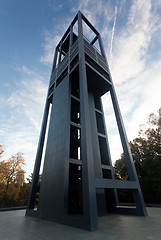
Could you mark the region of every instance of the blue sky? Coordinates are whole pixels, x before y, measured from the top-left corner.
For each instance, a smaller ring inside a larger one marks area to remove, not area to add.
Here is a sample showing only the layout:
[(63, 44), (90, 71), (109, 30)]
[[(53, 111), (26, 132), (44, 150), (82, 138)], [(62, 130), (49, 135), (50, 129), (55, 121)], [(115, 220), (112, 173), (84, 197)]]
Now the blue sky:
[[(140, 124), (145, 123), (150, 113), (152, 112), (156, 113), (161, 106), (161, 6), (161, 0), (95, 0), (68, 0), (64, 1), (54, 0), (13, 0), (0, 0), (0, 113), (0, 144), (4, 145), (6, 159), (17, 152), (23, 152), (25, 157), (26, 163), (25, 169), (28, 175), (32, 172), (34, 164), (42, 118), (47, 89), (50, 77), (53, 56), (55, 47), (79, 9), (85, 15), (102, 35), (104, 45), (111, 72), (118, 98), (129, 140), (131, 140), (137, 136)], [(103, 97), (104, 108), (113, 162), (119, 158), (121, 151), (121, 145), (109, 96), (108, 95)]]

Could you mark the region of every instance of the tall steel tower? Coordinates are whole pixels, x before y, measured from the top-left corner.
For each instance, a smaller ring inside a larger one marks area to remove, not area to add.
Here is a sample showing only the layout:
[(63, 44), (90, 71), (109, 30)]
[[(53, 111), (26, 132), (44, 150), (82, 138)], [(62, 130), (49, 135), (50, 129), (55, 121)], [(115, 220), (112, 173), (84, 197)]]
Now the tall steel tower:
[[(80, 228), (91, 230), (96, 230), (98, 227), (98, 216), (111, 212), (132, 214), (146, 216), (147, 214), (141, 190), (129, 147), (120, 111), (115, 91), (104, 50), (100, 34), (84, 16), (79, 11), (57, 46), (55, 52), (50, 82), (49, 86), (41, 131), (33, 175), (33, 180), (27, 208), (26, 215), (33, 216)], [(106, 92), (110, 92), (117, 123), (124, 152), (129, 177), (128, 181), (115, 180), (112, 166), (101, 98)], [(130, 189), (137, 207), (131, 208), (118, 206), (117, 195), (117, 189)], [(49, 115), (49, 106), (51, 106), (51, 110), (43, 171), (38, 204), (37, 208), (35, 208), (35, 201), (38, 185), (39, 174), (47, 122)], [(88, 41), (83, 35), (83, 28), (84, 24), (89, 27), (90, 30), (94, 35), (93, 41)], [(93, 46), (98, 41), (100, 52)], [(78, 32), (72, 31), (77, 26)]]

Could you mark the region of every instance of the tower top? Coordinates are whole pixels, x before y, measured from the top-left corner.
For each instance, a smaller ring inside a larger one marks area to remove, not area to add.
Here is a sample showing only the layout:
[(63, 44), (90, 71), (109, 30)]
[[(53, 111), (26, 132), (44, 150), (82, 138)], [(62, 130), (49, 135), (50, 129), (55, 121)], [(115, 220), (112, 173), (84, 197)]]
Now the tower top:
[[(73, 68), (77, 65), (81, 58), (81, 56), (84, 56), (86, 63), (88, 69), (87, 70), (88, 79), (91, 79), (91, 81), (88, 81), (90, 87), (95, 89), (100, 96), (109, 90), (109, 88), (111, 85), (111, 80), (107, 61), (100, 34), (95, 28), (79, 10), (63, 36), (56, 47), (55, 52), (50, 83), (50, 89), (49, 93), (53, 92), (53, 85), (56, 84), (56, 87)], [(68, 65), (69, 61), (71, 62), (70, 67)], [(83, 55), (80, 54), (82, 51)]]
[[(95, 28), (81, 12), (80, 9), (76, 15), (68, 28), (59, 42), (57, 46), (58, 47), (60, 47), (61, 44), (65, 42), (65, 39), (66, 41), (70, 32), (70, 27), (75, 28), (75, 32), (73, 37), (74, 39), (72, 40), (76, 40), (78, 37), (78, 30), (76, 26), (76, 25), (78, 21), (78, 17), (79, 17), (83, 20), (84, 26), (85, 27), (87, 32), (92, 36), (92, 32), (94, 36), (94, 37), (90, 42), (91, 45), (95, 45), (94, 44), (97, 40), (98, 35), (99, 37), (99, 33)], [(86, 37), (87, 39), (89, 38), (87, 37)]]

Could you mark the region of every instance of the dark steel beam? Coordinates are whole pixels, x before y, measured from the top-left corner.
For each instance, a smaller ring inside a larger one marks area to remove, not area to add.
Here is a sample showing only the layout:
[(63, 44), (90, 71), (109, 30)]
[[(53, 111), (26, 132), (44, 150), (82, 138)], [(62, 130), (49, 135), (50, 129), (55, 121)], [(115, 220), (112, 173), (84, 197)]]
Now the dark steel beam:
[(59, 50), (59, 54), (58, 63), (62, 62), (61, 61), (62, 47), (63, 41), (61, 39)]
[(91, 29), (96, 35), (99, 35), (99, 33), (94, 27), (87, 19), (79, 10), (79, 14), (83, 15), (82, 16), (82, 18), (84, 21)]
[(114, 189), (137, 189), (138, 187), (138, 183), (137, 185), (136, 181), (127, 181), (112, 179), (97, 179), (96, 178), (95, 183), (96, 188)]
[(92, 45), (97, 41), (98, 37), (99, 36), (95, 36), (95, 38), (89, 43)]
[(37, 190), (38, 190), (37, 188), (39, 176), (40, 167), (41, 163), (43, 149), (45, 136), (47, 123), (49, 110), (50, 102), (47, 98), (46, 103), (44, 113), (42, 124), (42, 126), (40, 134), (38, 146), (36, 158), (35, 163), (33, 174), (33, 176), (31, 188), (29, 196), (28, 204), (27, 209), (32, 209), (34, 208), (34, 204)]
[(83, 211), (86, 223), (89, 229), (90, 230), (94, 230), (98, 229), (97, 215), (97, 211), (96, 196), (94, 184), (94, 176), (93, 161), (91, 140), (90, 123), (89, 108), (88, 95), (87, 80), (85, 63), (84, 46), (83, 34), (82, 23), (82, 15), (80, 11), (78, 13), (78, 30), (79, 52), (79, 67), (80, 89), (80, 105), (81, 127), (81, 135), (82, 157), (82, 176), (84, 180), (83, 183)]
[(106, 56), (103, 45), (101, 35), (99, 33), (98, 37), (99, 45), (101, 52), (102, 55), (105, 59)]
[(56, 67), (57, 60), (58, 52), (58, 47), (56, 47), (55, 52), (53, 64), (52, 71), (53, 73)]

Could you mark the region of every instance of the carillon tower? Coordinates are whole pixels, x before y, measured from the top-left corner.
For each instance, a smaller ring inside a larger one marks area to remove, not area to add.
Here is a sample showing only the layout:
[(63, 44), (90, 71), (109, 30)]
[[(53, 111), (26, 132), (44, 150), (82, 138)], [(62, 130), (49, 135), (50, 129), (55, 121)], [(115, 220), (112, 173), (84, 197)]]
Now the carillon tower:
[[(100, 35), (99, 33), (85, 17), (79, 11), (59, 43), (56, 48), (45, 108), (44, 115), (33, 175), (33, 179), (27, 208), (26, 215), (54, 221), (64, 224), (85, 229), (92, 231), (98, 229), (98, 216), (110, 213), (124, 213), (145, 216), (147, 215), (141, 190), (129, 147), (115, 91)], [(110, 92), (117, 123), (125, 157), (129, 177), (128, 181), (115, 180), (112, 166), (101, 98), (106, 92)], [(131, 189), (136, 206), (131, 208), (125, 207), (121, 208), (118, 204), (117, 195), (117, 189)], [(49, 118), (49, 125), (41, 185), (39, 195), (39, 199), (37, 207), (35, 209), (35, 200), (38, 190), (38, 181), (41, 161), (48, 118)], [(95, 37), (90, 41), (84, 37), (83, 30), (88, 27)], [(100, 52), (94, 47), (97, 42)], [(77, 31), (73, 31), (76, 27)]]

